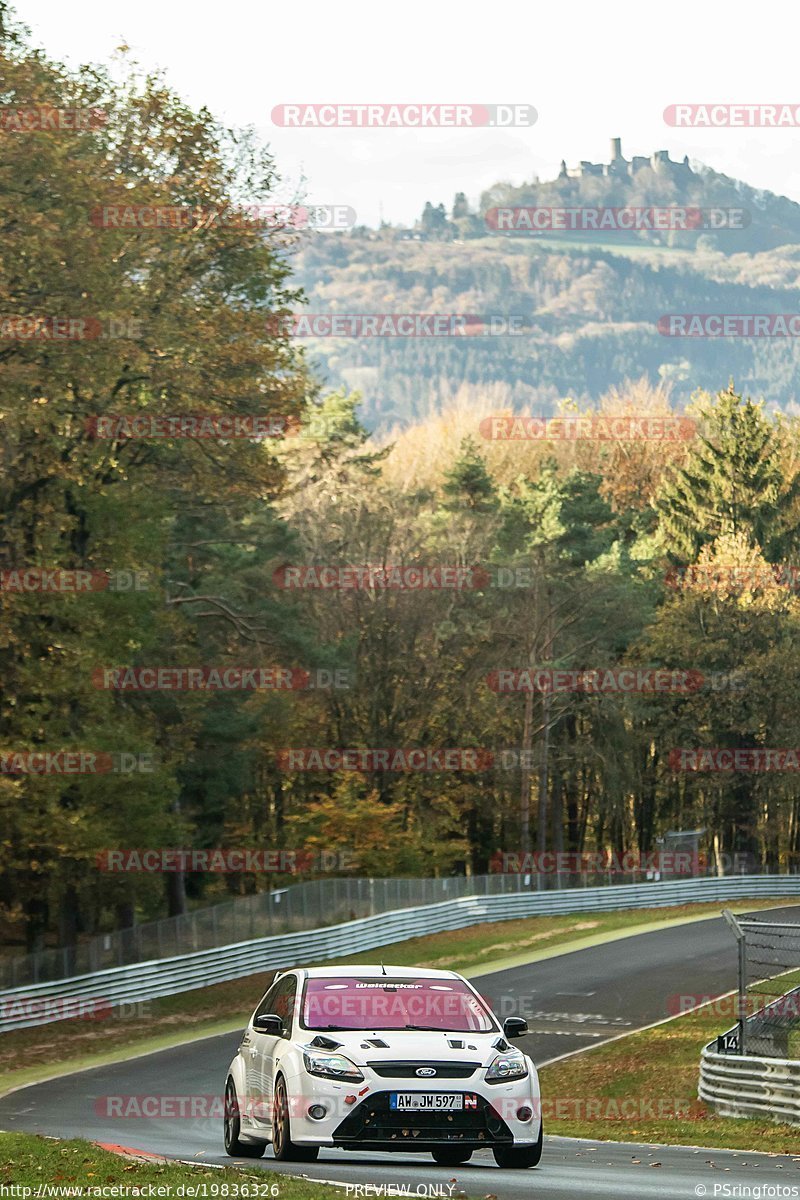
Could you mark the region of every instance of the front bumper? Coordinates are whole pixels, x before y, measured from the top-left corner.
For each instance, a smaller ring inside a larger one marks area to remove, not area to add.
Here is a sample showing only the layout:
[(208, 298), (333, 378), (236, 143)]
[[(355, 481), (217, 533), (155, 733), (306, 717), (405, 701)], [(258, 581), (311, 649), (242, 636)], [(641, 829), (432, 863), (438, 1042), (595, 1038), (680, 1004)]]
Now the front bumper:
[[(432, 1081), (423, 1085), (400, 1078), (389, 1081), (374, 1074), (358, 1087), (302, 1074), (288, 1080), (293, 1141), (301, 1145), (336, 1146), (344, 1148), (386, 1150), (428, 1150), (436, 1146), (456, 1144), (471, 1148), (532, 1145), (538, 1141), (541, 1120), (538, 1078), (533, 1066), (528, 1078), (496, 1085), (486, 1084), (479, 1071), (470, 1079)], [(390, 1109), (390, 1093), (410, 1091), (459, 1093), (466, 1098), (462, 1110), (423, 1111)], [(308, 1109), (319, 1104), (327, 1111), (322, 1119), (311, 1118)]]

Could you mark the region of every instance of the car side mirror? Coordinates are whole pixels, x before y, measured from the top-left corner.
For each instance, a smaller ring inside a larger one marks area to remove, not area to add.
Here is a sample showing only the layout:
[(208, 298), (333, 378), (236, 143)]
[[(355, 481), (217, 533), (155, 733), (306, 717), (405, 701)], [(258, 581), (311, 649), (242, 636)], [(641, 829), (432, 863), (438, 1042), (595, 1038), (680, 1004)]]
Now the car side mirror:
[(284, 1022), (280, 1016), (273, 1014), (262, 1014), (255, 1017), (253, 1021), (253, 1029), (257, 1032), (277, 1036), (282, 1035)]
[(528, 1025), (525, 1019), (517, 1017), (509, 1017), (505, 1019), (503, 1027), (504, 1034), (507, 1039), (518, 1038), (528, 1033)]

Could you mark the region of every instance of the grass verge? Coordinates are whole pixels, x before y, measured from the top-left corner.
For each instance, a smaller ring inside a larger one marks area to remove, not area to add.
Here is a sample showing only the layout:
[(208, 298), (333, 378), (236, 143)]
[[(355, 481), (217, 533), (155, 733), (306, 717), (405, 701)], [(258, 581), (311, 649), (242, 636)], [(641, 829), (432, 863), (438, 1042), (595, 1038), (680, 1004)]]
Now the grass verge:
[[(37, 1188), (45, 1184), (64, 1189), (61, 1195), (101, 1196), (100, 1188), (118, 1188), (120, 1198), (135, 1196), (138, 1187), (140, 1196), (181, 1197), (202, 1197), (204, 1183), (206, 1196), (231, 1198), (253, 1196), (261, 1198), (278, 1197), (282, 1200), (318, 1200), (323, 1189), (318, 1182), (294, 1179), (284, 1174), (267, 1172), (259, 1169), (221, 1168), (135, 1160), (112, 1153), (84, 1140), (62, 1141), (30, 1134), (2, 1133), (0, 1137), (0, 1184), (4, 1187), (31, 1188), (34, 1196)], [(2, 1192), (25, 1200), (24, 1192)], [(69, 1189), (83, 1189), (81, 1193)]]
[[(143, 1013), (127, 1016), (116, 1010), (104, 1020), (68, 1020), (3, 1034), (0, 1038), (0, 1095), (13, 1088), (70, 1071), (111, 1062), (205, 1037), (241, 1030), (275, 973), (269, 971), (147, 1002)], [(337, 965), (382, 960), (397, 966), (425, 966), (437, 969), (452, 969), (474, 976), (640, 932), (717, 915), (723, 905), (717, 900), (711, 903), (610, 912), (536, 917), (500, 922), (491, 922), (409, 940), (336, 960)], [(733, 911), (742, 912), (798, 902), (794, 899), (745, 900), (732, 903)]]
[(545, 1132), (568, 1137), (723, 1148), (797, 1155), (800, 1138), (798, 1127), (755, 1118), (732, 1119), (716, 1116), (697, 1096), (701, 1048), (736, 1021), (721, 1016), (713, 1002), (694, 1012), (676, 1017), (660, 1025), (628, 1035), (545, 1067), (540, 1071)]

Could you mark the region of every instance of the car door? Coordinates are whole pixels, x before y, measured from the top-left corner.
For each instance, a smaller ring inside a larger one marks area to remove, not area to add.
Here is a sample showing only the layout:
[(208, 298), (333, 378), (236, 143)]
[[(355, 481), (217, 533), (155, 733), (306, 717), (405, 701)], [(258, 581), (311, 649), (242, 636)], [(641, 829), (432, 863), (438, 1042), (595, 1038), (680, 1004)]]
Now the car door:
[(271, 1125), (274, 1079), (275, 1073), (282, 1049), (286, 1048), (286, 1039), (291, 1036), (297, 992), (297, 979), (292, 973), (283, 977), (268, 993), (259, 1011), (274, 1014), (282, 1019), (282, 1028), (280, 1036), (252, 1031), (255, 1053), (251, 1059), (255, 1067), (253, 1083), (257, 1090), (258, 1099), (254, 1111), (255, 1118), (260, 1124)]
[(264, 1107), (261, 1057), (263, 1052), (262, 1040), (265, 1035), (258, 1033), (253, 1027), (253, 1023), (258, 1016), (273, 1012), (272, 1003), (280, 984), (279, 980), (269, 988), (256, 1010), (245, 1034), (241, 1048), (244, 1066), (246, 1095), (240, 1103), (243, 1110), (242, 1119), (243, 1125), (254, 1124), (258, 1126), (269, 1120), (269, 1109)]

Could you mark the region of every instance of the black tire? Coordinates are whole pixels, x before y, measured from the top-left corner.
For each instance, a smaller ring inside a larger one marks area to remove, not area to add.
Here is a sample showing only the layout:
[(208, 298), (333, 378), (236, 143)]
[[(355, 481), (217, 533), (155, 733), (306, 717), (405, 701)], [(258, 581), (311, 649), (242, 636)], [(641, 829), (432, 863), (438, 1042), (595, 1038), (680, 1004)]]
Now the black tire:
[(522, 1169), (538, 1166), (541, 1160), (543, 1144), (543, 1129), (541, 1123), (538, 1140), (534, 1145), (517, 1147), (497, 1146), (493, 1148), (493, 1154), (497, 1165), (502, 1168), (511, 1169)]
[(272, 1137), (273, 1154), (277, 1161), (313, 1162), (318, 1158), (319, 1148), (298, 1145), (292, 1142), (288, 1101), (285, 1082), (281, 1076), (276, 1080), (273, 1104)]
[(233, 1079), (229, 1078), (226, 1084), (224, 1106), (224, 1142), (226, 1153), (234, 1157), (257, 1158), (264, 1154), (266, 1147), (266, 1142), (244, 1142), (239, 1139), (241, 1130), (238, 1100)]
[(469, 1161), (472, 1156), (473, 1151), (471, 1149), (454, 1146), (444, 1146), (435, 1148), (431, 1151), (434, 1161), (441, 1166), (450, 1167), (454, 1167), (460, 1165)]

